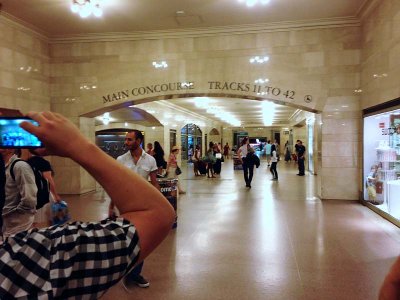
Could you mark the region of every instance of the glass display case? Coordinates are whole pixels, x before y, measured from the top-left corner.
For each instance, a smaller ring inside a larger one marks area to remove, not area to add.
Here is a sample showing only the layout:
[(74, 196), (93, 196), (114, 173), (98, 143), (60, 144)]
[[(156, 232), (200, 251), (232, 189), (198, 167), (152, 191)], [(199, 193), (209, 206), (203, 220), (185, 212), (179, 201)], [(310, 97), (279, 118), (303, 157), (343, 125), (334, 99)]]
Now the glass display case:
[(400, 221), (400, 110), (395, 110), (370, 116), (364, 118), (364, 132), (367, 133), (364, 137), (364, 200), (390, 215)]

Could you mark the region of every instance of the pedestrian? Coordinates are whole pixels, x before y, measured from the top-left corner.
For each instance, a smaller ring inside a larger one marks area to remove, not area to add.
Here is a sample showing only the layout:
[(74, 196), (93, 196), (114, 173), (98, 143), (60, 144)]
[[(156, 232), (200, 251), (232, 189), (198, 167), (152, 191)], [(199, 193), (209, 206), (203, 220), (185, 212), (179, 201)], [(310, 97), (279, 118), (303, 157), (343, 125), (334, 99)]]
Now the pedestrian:
[(268, 167), (270, 167), (271, 161), (271, 142), (272, 141), (268, 140), (266, 145), (265, 146), (266, 156)]
[(304, 157), (306, 149), (301, 140), (298, 140), (298, 142), (296, 146), (297, 152), (298, 165), (299, 173), (296, 175), (300, 176), (304, 176), (305, 174), (305, 164), (304, 166), (305, 157)]
[(270, 171), (273, 177), (272, 180), (277, 181), (278, 179), (278, 175), (277, 168), (278, 158), (276, 149), (276, 145), (274, 144), (272, 144), (271, 149), (271, 164)]
[(254, 148), (250, 147), (248, 152), (246, 156), (246, 162), (248, 169), (249, 173), (248, 180), (248, 187), (251, 188), (251, 184), (254, 172), (254, 167), (255, 165), (257, 169), (260, 165), (260, 160), (258, 156), (256, 154)]
[(210, 141), (209, 143), (209, 147), (207, 151), (206, 159), (207, 165), (207, 178), (215, 178), (214, 174), (214, 170), (213, 165), (215, 164), (216, 160), (214, 153), (214, 143)]
[(216, 159), (214, 164), (213, 165), (214, 174), (219, 175), (220, 175), (222, 166), (222, 161), (223, 157), (221, 152), (221, 148), (219, 147), (217, 143), (214, 143), (213, 150), (213, 154), (215, 158)]
[(193, 168), (195, 176), (200, 176), (201, 174), (199, 170), (199, 164), (201, 157), (200, 149), (200, 145), (196, 145), (195, 148), (194, 155), (194, 159)]
[(238, 157), (241, 159), (245, 183), (246, 185), (246, 187), (251, 188), (251, 186), (249, 183), (249, 167), (246, 160), (246, 157), (251, 147), (249, 144), (249, 139), (250, 138), (246, 137), (242, 139), (241, 146), (240, 146), (237, 152)]
[(19, 159), (14, 149), (9, 148), (5, 149), (0, 149), (0, 153), (5, 163), (6, 174), (5, 193), (5, 200), (2, 213), (3, 223), (3, 236), (7, 237), (22, 231), (30, 229), (33, 224), (36, 211), (37, 197), (37, 188), (33, 171), (30, 165), (25, 161)]
[(152, 156), (154, 156), (154, 152), (152, 143), (147, 143), (147, 148), (146, 153)]
[(228, 143), (229, 142), (227, 142), (223, 149), (223, 154), (225, 158), (225, 159), (229, 159), (229, 155), (230, 147)]
[(285, 162), (289, 162), (291, 159), (291, 153), (290, 148), (289, 141), (286, 141), (285, 146)]
[[(156, 162), (153, 156), (144, 151), (141, 147), (144, 138), (142, 132), (138, 130), (132, 130), (126, 133), (124, 144), (128, 151), (124, 154), (118, 157), (117, 156), (117, 161), (140, 176), (147, 181), (150, 177), (151, 184), (157, 189), (160, 190), (156, 177), (157, 172), (158, 170)], [(144, 261), (137, 265), (134, 269), (125, 276), (122, 282), (125, 289), (128, 291), (135, 285), (144, 288), (149, 287), (150, 283), (141, 275), (144, 263)], [(109, 207), (109, 216), (112, 217), (114, 213), (114, 202), (111, 200)], [(125, 184), (131, 184), (131, 183), (125, 181)]]
[[(104, 220), (99, 222), (75, 222), (62, 225), (19, 232), (8, 237), (0, 249), (0, 299), (13, 299), (17, 298), (32, 299), (98, 299), (111, 287), (117, 283), (129, 270), (148, 256), (162, 241), (169, 233), (175, 217), (175, 212), (163, 195), (135, 173), (121, 165), (82, 135), (74, 124), (59, 114), (48, 112), (38, 113), (32, 112), (27, 115), (38, 122), (39, 127), (24, 121), (20, 125), (23, 129), (33, 134), (42, 141), (45, 147), (35, 152), (40, 155), (55, 155), (70, 158), (85, 169), (101, 184), (121, 213), (121, 218)], [(123, 185), (123, 181), (131, 183)], [(24, 163), (18, 163), (24, 168)]]
[(180, 146), (173, 146), (170, 153), (167, 164), (167, 177), (170, 178), (178, 179), (178, 190), (179, 194), (185, 194), (186, 192), (182, 189), (181, 184), (179, 178), (178, 178), (181, 173), (181, 169), (178, 165), (178, 155), (180, 150)]
[(46, 204), (41, 208), (36, 211), (34, 222), (35, 225), (41, 226), (44, 224), (51, 225), (51, 218), (50, 209), (53, 204), (61, 202), (61, 196), (57, 192), (55, 182), (53, 177), (54, 173), (51, 164), (47, 160), (42, 157), (35, 155), (28, 151), (26, 151), (26, 158), (28, 163), (37, 170), (41, 172), (42, 176), (48, 181), (49, 185), (50, 192), (49, 197), (49, 203)]
[(158, 169), (157, 174), (162, 177), (163, 173), (163, 169), (166, 169), (167, 163), (164, 158), (165, 154), (163, 149), (159, 142), (155, 140), (154, 145), (154, 150), (153, 157), (155, 158), (157, 167)]

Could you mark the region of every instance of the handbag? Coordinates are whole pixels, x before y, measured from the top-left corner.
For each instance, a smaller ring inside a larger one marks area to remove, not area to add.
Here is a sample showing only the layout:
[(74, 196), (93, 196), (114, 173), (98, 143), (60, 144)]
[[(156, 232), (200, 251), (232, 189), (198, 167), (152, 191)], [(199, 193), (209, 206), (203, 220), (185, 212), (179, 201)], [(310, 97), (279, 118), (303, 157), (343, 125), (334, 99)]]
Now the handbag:
[(179, 166), (177, 166), (175, 172), (176, 175), (180, 175), (182, 172), (182, 171)]

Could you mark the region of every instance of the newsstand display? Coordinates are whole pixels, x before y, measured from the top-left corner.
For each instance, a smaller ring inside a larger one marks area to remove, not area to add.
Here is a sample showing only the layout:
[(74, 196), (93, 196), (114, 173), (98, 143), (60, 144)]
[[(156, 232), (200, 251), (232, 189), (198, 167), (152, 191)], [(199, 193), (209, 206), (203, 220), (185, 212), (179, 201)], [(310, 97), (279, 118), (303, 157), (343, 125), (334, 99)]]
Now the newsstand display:
[(161, 193), (165, 196), (168, 201), (173, 207), (176, 215), (174, 224), (173, 224), (172, 228), (176, 228), (177, 226), (177, 204), (178, 186), (177, 188), (178, 183), (178, 179), (164, 178), (158, 178), (157, 181), (160, 187), (160, 189)]

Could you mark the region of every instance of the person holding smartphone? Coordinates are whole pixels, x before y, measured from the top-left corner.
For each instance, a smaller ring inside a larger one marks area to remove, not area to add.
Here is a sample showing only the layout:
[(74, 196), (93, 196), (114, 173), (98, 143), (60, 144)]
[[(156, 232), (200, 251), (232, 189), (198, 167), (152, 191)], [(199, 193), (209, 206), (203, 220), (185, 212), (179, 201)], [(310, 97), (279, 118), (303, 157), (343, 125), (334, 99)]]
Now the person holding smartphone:
[(60, 114), (49, 112), (38, 113), (32, 112), (27, 115), (38, 122), (39, 126), (26, 122), (20, 123), (23, 129), (36, 136), (43, 142), (44, 148), (34, 151), (40, 155), (56, 155), (70, 158), (89, 172), (102, 186), (120, 211), (121, 218), (103, 220), (98, 222), (75, 222), (46, 228), (23, 231), (8, 237), (0, 248), (0, 299), (24, 298), (29, 299), (98, 299), (136, 265), (142, 261), (162, 242), (169, 232), (175, 219), (175, 213), (172, 207), (161, 193), (144, 179), (113, 159), (82, 135), (74, 124)]

